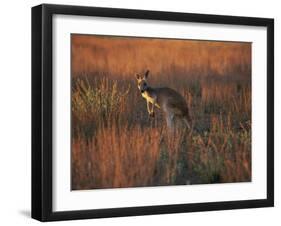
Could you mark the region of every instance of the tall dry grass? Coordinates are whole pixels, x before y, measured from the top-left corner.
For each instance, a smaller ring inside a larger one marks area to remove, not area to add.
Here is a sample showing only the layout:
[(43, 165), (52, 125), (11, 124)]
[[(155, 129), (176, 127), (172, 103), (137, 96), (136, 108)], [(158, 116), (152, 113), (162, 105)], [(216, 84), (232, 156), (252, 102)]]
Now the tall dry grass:
[[(77, 35), (72, 35), (72, 180), (72, 189), (86, 189), (186, 184), (213, 183), (251, 181), (251, 47), (250, 43), (235, 43), (129, 38)], [(170, 136), (167, 132), (162, 112), (157, 110), (155, 119), (149, 118), (144, 100), (137, 89), (134, 74), (142, 72), (148, 68), (152, 71), (148, 82), (153, 86), (168, 86), (180, 92), (184, 97), (191, 111), (194, 127), (193, 131), (176, 131), (176, 136)]]
[(93, 73), (102, 76), (108, 76), (118, 78), (118, 79), (131, 77), (134, 73), (143, 71), (149, 68), (155, 77), (166, 76), (165, 80), (170, 82), (174, 80), (175, 72), (177, 73), (177, 79), (186, 79), (187, 76), (194, 78), (194, 74), (202, 76), (206, 76), (215, 74), (222, 76), (235, 74), (235, 77), (239, 77), (239, 74), (249, 73), (251, 69), (251, 45), (248, 43), (222, 42), (214, 42), (190, 40), (186, 41), (182, 40), (131, 38), (108, 36), (100, 36), (72, 35), (71, 39), (72, 43), (72, 70), (73, 76), (79, 75), (85, 73)]

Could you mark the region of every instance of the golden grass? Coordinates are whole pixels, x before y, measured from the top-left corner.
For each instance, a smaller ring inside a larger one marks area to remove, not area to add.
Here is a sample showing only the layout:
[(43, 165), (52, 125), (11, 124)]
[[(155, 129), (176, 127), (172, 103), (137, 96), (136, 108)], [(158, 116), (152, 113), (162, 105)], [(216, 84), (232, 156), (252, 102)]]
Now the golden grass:
[[(73, 186), (77, 189), (83, 189), (85, 185), (88, 188), (104, 188), (121, 187), (144, 186), (153, 185), (153, 176), (159, 154), (159, 144), (160, 134), (158, 130), (149, 128), (143, 129), (139, 126), (136, 126), (130, 129), (126, 124), (121, 127), (113, 126), (109, 128), (103, 128), (97, 131), (96, 135), (88, 143), (83, 139), (73, 139), (73, 159), (74, 169), (78, 171), (73, 174)], [(86, 184), (83, 186), (83, 181)]]
[(72, 43), (72, 70), (73, 76), (79, 75), (85, 73), (96, 73), (102, 76), (109, 75), (112, 77), (125, 78), (130, 78), (137, 72), (143, 72), (149, 68), (155, 77), (159, 75), (163, 76), (174, 76), (175, 69), (182, 74), (183, 80), (187, 76), (192, 76), (195, 72), (203, 76), (215, 74), (220, 75), (235, 73), (249, 73), (251, 69), (251, 45), (248, 43), (195, 41), (160, 39), (129, 38), (109, 36), (105, 37), (101, 36), (72, 35), (71, 39)]

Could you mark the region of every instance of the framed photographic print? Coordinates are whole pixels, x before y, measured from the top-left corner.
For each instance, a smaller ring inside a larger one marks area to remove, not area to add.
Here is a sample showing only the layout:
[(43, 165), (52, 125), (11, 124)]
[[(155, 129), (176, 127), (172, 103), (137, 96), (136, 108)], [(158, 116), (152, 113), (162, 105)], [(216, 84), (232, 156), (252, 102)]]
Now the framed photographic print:
[(152, 11), (43, 4), (32, 8), (32, 217), (41, 221), (48, 221), (142, 215), (274, 206), (274, 19)]

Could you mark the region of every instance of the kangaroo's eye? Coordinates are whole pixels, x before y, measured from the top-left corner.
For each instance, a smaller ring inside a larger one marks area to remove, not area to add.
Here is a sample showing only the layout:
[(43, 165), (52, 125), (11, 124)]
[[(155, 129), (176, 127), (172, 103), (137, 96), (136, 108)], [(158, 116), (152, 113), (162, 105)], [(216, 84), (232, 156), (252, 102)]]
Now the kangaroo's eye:
[(148, 84), (145, 83), (142, 85), (146, 86)]

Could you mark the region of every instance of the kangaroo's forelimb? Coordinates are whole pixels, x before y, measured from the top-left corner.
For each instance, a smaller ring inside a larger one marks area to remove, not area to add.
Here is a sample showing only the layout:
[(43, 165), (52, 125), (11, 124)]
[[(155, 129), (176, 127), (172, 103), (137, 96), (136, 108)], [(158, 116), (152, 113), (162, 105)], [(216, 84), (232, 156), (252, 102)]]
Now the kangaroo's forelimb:
[(149, 114), (149, 116), (154, 117), (155, 115), (154, 111), (154, 107), (155, 103), (150, 103), (148, 100), (147, 103), (147, 110)]

